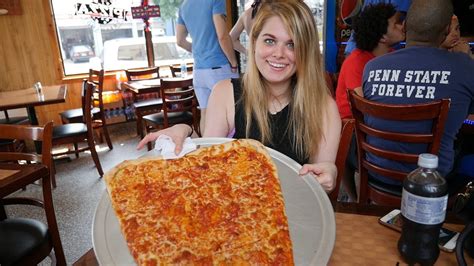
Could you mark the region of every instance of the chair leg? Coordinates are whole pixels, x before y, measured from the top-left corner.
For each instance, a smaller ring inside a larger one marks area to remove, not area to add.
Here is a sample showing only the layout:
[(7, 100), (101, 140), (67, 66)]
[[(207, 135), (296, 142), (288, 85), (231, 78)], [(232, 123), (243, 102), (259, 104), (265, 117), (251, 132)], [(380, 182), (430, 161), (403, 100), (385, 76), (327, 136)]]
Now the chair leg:
[(75, 154), (76, 158), (79, 158), (78, 143), (77, 142), (73, 144), (74, 146)]
[(99, 159), (95, 146), (94, 140), (92, 136), (92, 132), (90, 133), (87, 139), (87, 140), (92, 157), (97, 169), (99, 173), (100, 177), (102, 177), (104, 173), (103, 172)]
[(109, 134), (107, 127), (107, 126), (104, 122), (102, 128), (103, 135), (105, 135), (105, 138), (108, 146), (111, 151), (113, 148), (113, 147)]
[(51, 179), (52, 187), (55, 188), (57, 187), (56, 183), (55, 174), (56, 173), (54, 165), (54, 161), (53, 159), (52, 165), (52, 169), (50, 169), (50, 177)]
[[(146, 121), (145, 122), (145, 126), (147, 135), (149, 132), (150, 134), (150, 132), (152, 128), (152, 127), (148, 125)], [(150, 151), (152, 150), (152, 144), (153, 143), (149, 142), (147, 144), (147, 150)]]
[(143, 123), (142, 116), (140, 112), (136, 112), (137, 131), (137, 135), (140, 136), (141, 140), (144, 136), (143, 127)]
[(50, 180), (51, 175), (48, 175), (42, 179), (43, 196), (44, 208), (45, 209), (47, 222), (51, 236), (55, 254), (57, 262), (56, 260), (57, 265), (66, 265), (65, 257), (62, 245), (60, 238), (59, 231), (55, 214), (54, 210)]

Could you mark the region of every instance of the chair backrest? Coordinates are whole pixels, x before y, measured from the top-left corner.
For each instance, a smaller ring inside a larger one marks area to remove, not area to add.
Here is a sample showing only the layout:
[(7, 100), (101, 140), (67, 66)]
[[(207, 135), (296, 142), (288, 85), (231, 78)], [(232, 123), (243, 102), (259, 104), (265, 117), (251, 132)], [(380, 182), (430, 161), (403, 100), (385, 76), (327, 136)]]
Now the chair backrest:
[(99, 107), (101, 112), (105, 111), (104, 110), (103, 101), (102, 93), (103, 95), (104, 79), (104, 71), (103, 69), (99, 70), (90, 69), (89, 72), (89, 77), (88, 81), (92, 82), (97, 85), (96, 86), (96, 92), (95, 90), (96, 95), (94, 95), (94, 106), (98, 106)]
[(348, 152), (350, 147), (354, 129), (355, 123), (355, 119), (343, 119), (342, 124), (341, 136), (335, 163), (338, 171), (336, 181), (336, 185), (333, 191), (329, 195), (330, 201), (336, 201), (338, 196), (342, 180), (344, 176), (345, 172), (345, 168)]
[[(386, 168), (368, 161), (366, 157), (367, 153), (395, 162), (399, 162), (405, 164), (416, 164), (418, 159), (418, 154), (410, 154), (385, 149), (371, 145), (366, 140), (367, 136), (375, 137), (383, 140), (415, 144), (427, 144), (427, 153), (438, 154), (440, 147), (440, 143), (443, 133), (449, 109), (450, 100), (444, 99), (428, 103), (396, 105), (377, 103), (363, 98), (355, 93), (355, 91), (348, 91), (351, 108), (353, 116), (356, 120), (355, 125), (357, 142), (360, 178), (361, 180), (359, 202), (364, 203), (370, 201), (377, 204), (400, 206), (400, 197), (379, 187), (369, 186), (369, 172), (402, 182), (409, 172), (404, 172)], [(366, 124), (364, 119), (364, 115), (386, 120), (388, 124), (391, 121), (432, 121), (431, 132), (418, 132), (408, 133), (392, 132), (372, 127)]]
[(162, 109), (164, 114), (165, 128), (168, 124), (168, 116), (170, 113), (181, 112), (192, 112), (194, 118), (197, 114), (197, 102), (194, 91), (193, 86), (193, 78), (189, 78), (185, 79), (160, 79), (161, 93), (163, 101), (163, 105)]
[(14, 162), (20, 160), (24, 160), (28, 162), (40, 162), (48, 167), (51, 172), (52, 170), (52, 159), (51, 155), (52, 143), (52, 133), (53, 123), (49, 121), (44, 127), (36, 126), (18, 125), (4, 124), (0, 124), (0, 139), (13, 139), (29, 141), (39, 141), (42, 143), (41, 154), (31, 152), (29, 153), (24, 151), (20, 152), (0, 152), (0, 161)]
[[(170, 65), (169, 67), (171, 71), (172, 77), (177, 77), (178, 75), (176, 74), (180, 73), (181, 75), (181, 65), (179, 64), (172, 64), (174, 65)], [(186, 64), (187, 70), (188, 73), (193, 71), (193, 64)]]
[(136, 70), (125, 70), (128, 81), (137, 80), (155, 79), (160, 77), (159, 68), (160, 67), (155, 67), (151, 68)]
[(94, 100), (95, 102), (94, 93), (95, 93), (97, 89), (97, 85), (93, 82), (92, 82), (85, 80), (83, 82), (84, 103), (83, 110), (83, 120), (87, 127), (88, 131), (92, 134), (92, 123), (94, 119), (94, 115), (92, 111), (92, 110), (94, 106)]

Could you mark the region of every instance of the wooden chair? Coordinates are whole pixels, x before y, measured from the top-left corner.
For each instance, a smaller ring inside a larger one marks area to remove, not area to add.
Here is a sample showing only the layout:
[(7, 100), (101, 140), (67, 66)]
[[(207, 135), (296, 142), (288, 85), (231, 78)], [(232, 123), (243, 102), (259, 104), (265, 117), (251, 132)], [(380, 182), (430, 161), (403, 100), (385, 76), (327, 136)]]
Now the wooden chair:
[[(352, 113), (355, 119), (360, 179), (360, 185), (359, 202), (399, 207), (401, 203), (401, 187), (389, 185), (376, 180), (369, 175), (369, 171), (397, 181), (402, 182), (408, 173), (382, 167), (368, 161), (366, 155), (371, 154), (394, 162), (398, 162), (406, 164), (416, 164), (418, 159), (418, 154), (410, 154), (387, 150), (380, 147), (376, 147), (370, 144), (366, 140), (367, 136), (379, 138), (384, 140), (407, 143), (418, 144), (426, 144), (428, 148), (425, 152), (434, 154), (438, 154), (446, 120), (449, 109), (450, 100), (444, 99), (428, 103), (418, 104), (395, 105), (385, 104), (370, 101), (359, 96), (353, 91), (348, 91)], [(405, 121), (410, 122), (428, 120), (432, 120), (432, 128), (431, 132), (425, 133), (409, 133), (391, 132), (369, 126), (365, 123), (364, 115), (386, 120), (390, 123), (390, 121)]]
[(335, 163), (338, 171), (336, 181), (336, 185), (333, 191), (329, 195), (330, 201), (337, 201), (341, 184), (345, 173), (345, 166), (348, 153), (354, 129), (355, 119), (343, 119), (342, 124), (341, 136), (338, 150)]
[[(133, 102), (133, 106), (135, 113), (137, 124), (137, 134), (142, 138), (144, 137), (143, 128), (143, 116), (161, 111), (163, 101), (160, 97), (159, 93), (157, 93), (156, 98), (138, 101), (134, 97)], [(152, 68), (141, 70), (126, 70), (126, 74), (128, 81), (153, 79), (160, 78), (159, 67)]]
[[(53, 146), (73, 143), (75, 147), (75, 151), (68, 151), (61, 153), (55, 154), (55, 156), (59, 155), (75, 153), (77, 158), (79, 151), (90, 150), (92, 158), (101, 178), (103, 176), (103, 172), (95, 146), (93, 130), (93, 116), (92, 109), (94, 93), (96, 85), (94, 83), (84, 80), (83, 85), (86, 89), (84, 110), (83, 114), (85, 114), (83, 123), (70, 123), (62, 125), (54, 126), (53, 131)], [(88, 142), (87, 146), (80, 149), (76, 145), (80, 142)], [(53, 177), (53, 186), (55, 186), (55, 180)]]
[[(161, 112), (144, 116), (143, 119), (145, 122), (147, 134), (148, 133), (155, 128), (161, 129), (169, 127), (171, 125), (182, 123), (186, 123), (194, 127), (194, 129), (199, 135), (199, 119), (197, 109), (197, 102), (192, 85), (193, 83), (192, 78), (185, 79), (161, 79), (161, 93), (163, 101), (163, 106)], [(148, 145), (148, 150), (151, 150), (151, 142)]]
[[(90, 69), (89, 72), (89, 81), (94, 83), (97, 85), (94, 98), (94, 106), (98, 106), (93, 108), (94, 119), (93, 120), (93, 128), (98, 132), (102, 142), (104, 136), (108, 145), (109, 149), (113, 149), (113, 147), (107, 127), (104, 108), (103, 97), (104, 72), (103, 68), (101, 71)], [(63, 124), (72, 123), (83, 123), (84, 121), (83, 115), (85, 102), (85, 90), (83, 85), (81, 101), (82, 103), (80, 108), (73, 109), (60, 113), (61, 119)]]
[[(170, 65), (169, 67), (171, 71), (172, 77), (180, 77), (181, 75), (181, 65), (179, 64), (173, 64), (175, 65)], [(193, 72), (193, 64), (186, 64), (188, 73)]]
[[(36, 265), (49, 255), (54, 247), (55, 258), (57, 265), (66, 265), (65, 257), (60, 238), (52, 199), (51, 184), (50, 180), (52, 163), (51, 151), (52, 145), (52, 122), (48, 122), (44, 127), (34, 126), (6, 125), (0, 125), (0, 137), (7, 139), (19, 139), (29, 141), (40, 141), (42, 145), (41, 154), (21, 152), (0, 152), (0, 160), (3, 164), (9, 162), (13, 169), (20, 170), (17, 177), (3, 179), (0, 198), (0, 265)], [(27, 218), (7, 217), (4, 205), (31, 205), (44, 208), (46, 216), (47, 226), (39, 221)], [(35, 181), (42, 178), (43, 201), (31, 198), (3, 197)], [(18, 160), (26, 160), (27, 164), (19, 165)], [(22, 169), (27, 169), (25, 174)]]

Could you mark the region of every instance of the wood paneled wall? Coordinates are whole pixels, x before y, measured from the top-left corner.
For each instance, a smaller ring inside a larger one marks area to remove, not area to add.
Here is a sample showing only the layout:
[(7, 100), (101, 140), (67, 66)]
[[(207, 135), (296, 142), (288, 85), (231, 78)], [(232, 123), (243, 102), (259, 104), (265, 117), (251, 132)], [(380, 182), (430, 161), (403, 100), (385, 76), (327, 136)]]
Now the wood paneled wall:
[[(36, 111), (41, 125), (52, 120), (56, 123), (60, 123), (59, 113), (64, 110), (80, 107), (80, 90), (82, 77), (64, 80), (61, 57), (59, 51), (56, 33), (51, 11), (50, 0), (21, 0), (23, 13), (19, 15), (6, 15), (0, 16), (0, 91), (17, 90), (31, 87), (35, 82), (39, 81), (44, 85), (67, 84), (68, 91), (66, 103), (37, 107)], [(111, 90), (115, 88), (115, 76), (110, 75), (105, 78), (105, 90)], [(227, 0), (229, 8), (231, 0)], [(228, 14), (231, 15), (230, 8)]]

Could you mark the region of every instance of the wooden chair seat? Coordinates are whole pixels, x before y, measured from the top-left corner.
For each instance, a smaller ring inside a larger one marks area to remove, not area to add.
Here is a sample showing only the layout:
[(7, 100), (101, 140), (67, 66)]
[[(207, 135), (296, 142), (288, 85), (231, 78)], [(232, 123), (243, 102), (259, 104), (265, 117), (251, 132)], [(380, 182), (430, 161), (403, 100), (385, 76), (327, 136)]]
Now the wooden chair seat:
[[(169, 124), (173, 124), (186, 123), (193, 120), (193, 114), (190, 112), (177, 112), (173, 113), (169, 113), (168, 116), (168, 122)], [(161, 113), (157, 113), (149, 115), (144, 116), (143, 119), (144, 120), (149, 123), (159, 124), (163, 124), (165, 120), (164, 113), (160, 112)]]
[(71, 124), (59, 125), (54, 127), (53, 130), (53, 140), (57, 140), (68, 137), (80, 135), (83, 135), (87, 133), (87, 127), (85, 124), (81, 123), (69, 123)]
[[(83, 112), (82, 108), (77, 108), (75, 109), (71, 109), (60, 113), (61, 119), (63, 121), (67, 121), (67, 123), (82, 123), (83, 121)], [(98, 107), (94, 107), (92, 110), (92, 112), (94, 115), (95, 116), (100, 113), (100, 109)]]
[(20, 264), (21, 260), (29, 255), (32, 250), (42, 250), (42, 253), (49, 253), (51, 240), (48, 231), (48, 227), (43, 223), (34, 219), (24, 218), (10, 218), (0, 222), (0, 246), (2, 247), (0, 250), (0, 263), (7, 265), (12, 264)]

